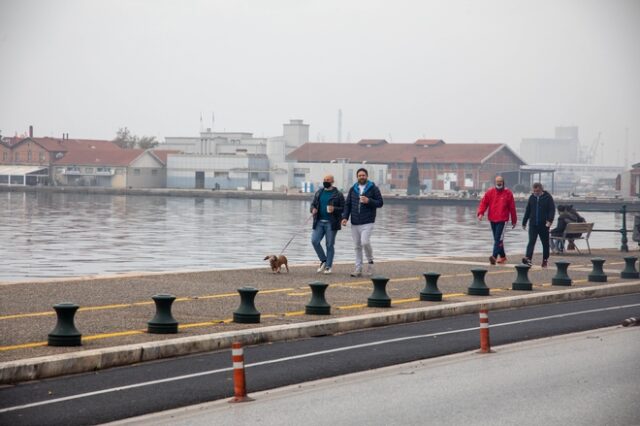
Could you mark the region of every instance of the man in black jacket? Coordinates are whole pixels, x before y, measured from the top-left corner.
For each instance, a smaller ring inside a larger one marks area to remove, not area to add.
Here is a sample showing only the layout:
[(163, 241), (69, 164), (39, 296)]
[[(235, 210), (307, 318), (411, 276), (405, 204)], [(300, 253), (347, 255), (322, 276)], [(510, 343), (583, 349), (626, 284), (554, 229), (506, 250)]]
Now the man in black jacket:
[(368, 180), (368, 173), (366, 169), (360, 168), (356, 172), (357, 181), (350, 189), (347, 196), (345, 207), (342, 217), (342, 225), (346, 225), (350, 216), (352, 226), (351, 231), (356, 253), (355, 268), (351, 276), (358, 277), (362, 275), (363, 271), (363, 248), (368, 262), (367, 266), (366, 275), (373, 275), (373, 254), (370, 239), (374, 226), (377, 209), (383, 207), (383, 200), (379, 188), (372, 182)]
[[(317, 271), (318, 273), (331, 274), (332, 270), (332, 265), (335, 251), (334, 246), (337, 233), (341, 228), (341, 218), (345, 203), (343, 194), (333, 186), (334, 180), (333, 175), (326, 175), (323, 180), (323, 188), (320, 188), (315, 194), (311, 206), (311, 212), (313, 216), (313, 223), (312, 244), (321, 263)], [(321, 241), (325, 237), (326, 254), (322, 247)]]
[(547, 267), (549, 255), (549, 229), (554, 220), (555, 212), (555, 207), (553, 197), (546, 191), (544, 191), (542, 184), (537, 182), (532, 185), (532, 194), (529, 198), (525, 211), (523, 222), (523, 228), (525, 230), (530, 219), (529, 230), (529, 239), (526, 251), (526, 256), (522, 260), (523, 264), (531, 265), (534, 249), (538, 237), (539, 235), (543, 248), (543, 255), (542, 268)]

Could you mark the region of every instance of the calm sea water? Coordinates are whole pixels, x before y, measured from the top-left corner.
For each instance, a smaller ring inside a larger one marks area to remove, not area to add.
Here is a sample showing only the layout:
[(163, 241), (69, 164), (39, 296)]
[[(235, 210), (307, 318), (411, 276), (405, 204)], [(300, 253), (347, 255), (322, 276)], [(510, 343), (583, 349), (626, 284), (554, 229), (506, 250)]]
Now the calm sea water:
[[(293, 264), (317, 260), (310, 241), (309, 201), (224, 199), (140, 196), (119, 196), (59, 193), (4, 193), (0, 194), (0, 240), (2, 251), (0, 282), (71, 276), (110, 274), (141, 271), (201, 270), (266, 265), (262, 259), (268, 254), (278, 254), (290, 239), (295, 236), (285, 253)], [(492, 240), (487, 222), (477, 223), (474, 208), (450, 206), (388, 205), (379, 210), (373, 238), (374, 256), (379, 259), (406, 258), (440, 255), (490, 255)], [(336, 262), (354, 260), (349, 227), (338, 233), (336, 245)], [(589, 213), (583, 215), (601, 229), (620, 228), (621, 216), (611, 213)], [(507, 252), (523, 252), (526, 244), (526, 232), (519, 227), (506, 235)], [(619, 233), (594, 233), (591, 239), (592, 247), (619, 247)]]

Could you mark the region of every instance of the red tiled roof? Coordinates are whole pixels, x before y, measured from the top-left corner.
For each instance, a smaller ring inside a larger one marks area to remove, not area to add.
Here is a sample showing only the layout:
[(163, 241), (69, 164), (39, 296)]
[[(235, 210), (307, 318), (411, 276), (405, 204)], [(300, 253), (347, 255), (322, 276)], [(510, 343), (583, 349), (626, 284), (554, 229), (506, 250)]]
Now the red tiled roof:
[(414, 142), (414, 144), (418, 145), (427, 146), (433, 146), (442, 144), (446, 143), (442, 140), (430, 139), (419, 139)]
[(49, 152), (68, 151), (76, 149), (89, 149), (112, 150), (120, 150), (121, 148), (111, 141), (105, 140), (81, 139), (64, 139), (48, 137), (21, 138), (15, 137), (10, 139), (9, 145), (12, 147), (30, 140), (40, 145)]
[(369, 147), (358, 144), (330, 143), (306, 143), (289, 154), (287, 158), (298, 161), (329, 162), (333, 160), (345, 158), (354, 163), (365, 161), (372, 163), (411, 163), (415, 157), (419, 163), (471, 163), (480, 164), (484, 159), (495, 151), (503, 147), (513, 153), (505, 144), (442, 144), (431, 146), (417, 145), (413, 143), (389, 143)]
[(363, 139), (356, 143), (359, 145), (369, 145), (374, 146), (386, 144), (388, 143), (386, 140), (382, 139)]
[(182, 152), (178, 150), (158, 150), (154, 149), (151, 151), (165, 166), (167, 162), (167, 158), (169, 154), (176, 154)]
[(55, 161), (54, 164), (59, 165), (90, 165), (113, 166), (127, 166), (141, 155), (145, 151), (141, 149), (122, 149), (118, 148), (118, 150), (108, 149), (81, 149), (69, 151), (61, 158)]

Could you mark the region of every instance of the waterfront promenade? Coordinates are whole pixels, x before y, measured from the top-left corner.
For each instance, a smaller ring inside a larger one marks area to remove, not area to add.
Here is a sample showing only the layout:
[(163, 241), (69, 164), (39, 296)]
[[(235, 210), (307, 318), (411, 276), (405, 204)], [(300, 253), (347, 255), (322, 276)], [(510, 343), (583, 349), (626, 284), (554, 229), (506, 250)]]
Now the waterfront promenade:
[[(372, 283), (368, 277), (351, 278), (352, 263), (336, 264), (332, 275), (315, 274), (316, 264), (292, 264), (290, 273), (272, 274), (268, 266), (243, 269), (196, 272), (136, 274), (0, 284), (0, 382), (6, 382), (98, 369), (153, 359), (227, 347), (235, 338), (248, 343), (306, 337), (401, 322), (474, 312), (483, 304), (495, 309), (581, 298), (640, 292), (640, 280), (620, 279), (619, 274), (624, 265), (623, 256), (638, 255), (637, 250), (627, 254), (614, 249), (594, 250), (593, 256), (572, 254), (552, 258), (548, 270), (535, 265), (528, 274), (534, 288), (530, 292), (510, 290), (516, 276), (514, 263), (491, 267), (484, 257), (436, 257), (382, 261), (376, 264), (376, 274), (390, 278), (386, 291), (393, 301), (391, 308), (367, 308), (367, 299), (372, 293)], [(83, 346), (63, 348), (46, 346), (47, 335), (54, 327), (56, 319), (52, 306), (61, 302), (73, 302), (81, 307), (76, 316), (76, 326), (83, 335)], [(172, 336), (146, 333), (147, 322), (153, 317), (155, 310), (151, 295), (169, 292), (177, 297), (173, 307), (173, 315), (180, 324), (179, 333)], [(240, 306), (237, 288), (248, 285), (260, 290), (256, 298), (256, 307), (262, 314), (261, 324), (237, 324), (232, 322), (233, 312)], [(305, 315), (304, 310), (311, 296), (308, 282), (321, 281), (330, 284), (325, 296), (332, 307), (331, 316)], [(444, 295), (442, 302), (423, 302), (418, 299), (425, 282), (423, 272), (440, 272), (439, 288)], [(486, 283), (491, 290), (491, 296), (470, 296), (465, 293), (472, 280), (470, 268), (487, 267)], [(553, 262), (560, 259), (572, 262), (569, 271), (574, 285), (570, 287), (551, 286), (551, 279), (556, 272)], [(590, 257), (606, 258), (605, 271), (609, 276), (608, 283), (591, 283), (586, 280), (591, 268)], [(510, 260), (515, 261), (521, 257), (513, 255)]]

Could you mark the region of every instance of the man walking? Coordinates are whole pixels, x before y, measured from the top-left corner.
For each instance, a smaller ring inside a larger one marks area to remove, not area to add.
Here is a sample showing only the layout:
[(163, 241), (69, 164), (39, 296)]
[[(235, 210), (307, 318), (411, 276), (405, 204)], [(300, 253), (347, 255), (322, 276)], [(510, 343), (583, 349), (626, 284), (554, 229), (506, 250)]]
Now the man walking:
[[(326, 175), (323, 180), (323, 187), (318, 190), (315, 194), (311, 206), (311, 212), (313, 216), (312, 237), (312, 244), (321, 263), (317, 271), (318, 273), (331, 274), (332, 270), (332, 265), (335, 253), (334, 246), (337, 233), (341, 228), (341, 218), (345, 203), (343, 194), (334, 187), (334, 177), (331, 175)], [(322, 247), (321, 241), (325, 237), (326, 254)]]
[(511, 217), (512, 229), (517, 225), (517, 217), (515, 203), (513, 195), (511, 191), (505, 187), (502, 175), (495, 178), (495, 186), (489, 189), (482, 198), (477, 210), (477, 216), (478, 220), (482, 220), (485, 212), (488, 210), (488, 219), (490, 223), (494, 241), (493, 252), (489, 259), (491, 265), (498, 263), (505, 263), (507, 259), (504, 247), (504, 236), (506, 224)]
[(553, 198), (548, 192), (544, 190), (541, 183), (536, 182), (532, 186), (532, 194), (529, 198), (525, 211), (523, 222), (523, 229), (527, 229), (527, 224), (530, 220), (528, 233), (529, 239), (526, 251), (526, 256), (522, 260), (523, 264), (531, 265), (535, 246), (538, 236), (540, 237), (543, 249), (543, 258), (541, 266), (544, 268), (548, 266), (549, 250), (549, 230), (555, 215), (555, 207)]
[(346, 225), (350, 216), (352, 225), (351, 232), (356, 255), (354, 272), (350, 275), (357, 278), (363, 274), (363, 249), (368, 262), (366, 272), (367, 275), (373, 275), (373, 254), (370, 240), (374, 227), (377, 209), (383, 207), (383, 200), (379, 188), (372, 182), (368, 180), (368, 173), (366, 169), (360, 168), (356, 173), (357, 181), (350, 189), (348, 193), (342, 218), (342, 225)]

